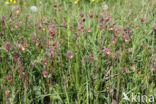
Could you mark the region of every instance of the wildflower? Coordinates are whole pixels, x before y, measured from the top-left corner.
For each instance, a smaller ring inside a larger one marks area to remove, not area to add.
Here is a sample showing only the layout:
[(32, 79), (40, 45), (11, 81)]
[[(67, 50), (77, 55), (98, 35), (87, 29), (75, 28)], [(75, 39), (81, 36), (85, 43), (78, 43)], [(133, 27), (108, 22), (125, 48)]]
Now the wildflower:
[(92, 55), (90, 58), (91, 61), (94, 61), (94, 57)]
[(19, 48), (23, 51), (25, 50), (24, 46), (22, 44), (18, 44)]
[(110, 20), (111, 17), (109, 16), (105, 16), (105, 19), (104, 19), (106, 23)]
[(36, 41), (36, 46), (39, 46), (40, 42), (38, 41)]
[(39, 9), (35, 6), (31, 6), (30, 8), (32, 12), (37, 12), (38, 10)]
[(24, 45), (27, 47), (28, 47), (28, 42), (26, 41)]
[(129, 36), (127, 34), (125, 37), (125, 42), (129, 42), (130, 40)]
[(62, 43), (63, 41), (63, 39), (60, 39), (59, 42)]
[(108, 6), (105, 2), (102, 7), (103, 7), (103, 10), (107, 10), (108, 8)]
[(154, 24), (152, 28), (155, 35), (156, 35), (156, 24)]
[(119, 26), (117, 26), (115, 30), (115, 33), (120, 33), (121, 31), (121, 27)]
[(9, 51), (11, 48), (11, 42), (10, 44), (9, 42), (5, 44), (6, 51), (7, 49)]
[(9, 76), (8, 74), (7, 79), (9, 81), (13, 80), (12, 79), (12, 76)]
[(129, 68), (125, 67), (122, 69), (126, 72), (129, 70), (127, 69)]
[(16, 4), (16, 0), (14, 0), (13, 3)]
[(21, 72), (20, 76), (22, 79), (25, 75), (25, 73), (23, 72)]
[(110, 29), (112, 31), (114, 28), (113, 24), (112, 26), (111, 24), (109, 27), (109, 31)]
[(74, 5), (78, 4), (79, 0), (75, 0), (74, 4), (76, 4)]
[(111, 54), (110, 49), (107, 48), (103, 48), (103, 52), (108, 55)]
[(80, 13), (80, 17), (83, 18), (84, 16), (84, 14), (82, 13)]
[(21, 71), (22, 69), (21, 65), (18, 65), (17, 68), (17, 70)]
[(100, 11), (100, 15), (103, 15), (104, 11), (103, 9), (101, 10)]
[(51, 57), (54, 58), (55, 56), (55, 52), (53, 50), (51, 53)]
[(13, 0), (10, 0), (10, 2), (13, 2)]
[(53, 7), (56, 8), (59, 6), (56, 4), (54, 4)]
[(8, 97), (10, 95), (10, 91), (8, 90), (6, 90), (5, 93)]
[(47, 71), (43, 71), (42, 73), (45, 78), (48, 76), (48, 72)]
[(43, 64), (47, 65), (47, 61), (48, 60), (44, 59), (42, 61)]
[(89, 11), (89, 17), (92, 18), (93, 18), (93, 11)]
[(145, 22), (146, 19), (144, 18), (140, 18), (140, 20), (142, 23)]
[(126, 26), (127, 27), (123, 30), (127, 33), (132, 33), (132, 29), (131, 31), (130, 27)]
[(7, 5), (10, 3), (7, 1), (4, 3)]
[(64, 21), (62, 24), (63, 27), (66, 27), (67, 25), (68, 24)]
[(67, 58), (69, 59), (73, 58), (73, 54), (72, 51), (68, 50), (66, 54)]
[(91, 28), (89, 26), (87, 30), (89, 31), (87, 32), (91, 32)]
[(25, 5), (28, 3), (24, 2), (24, 6)]
[(111, 41), (111, 43), (115, 43), (115, 39), (113, 38), (109, 41)]
[(156, 64), (154, 64), (153, 67), (153, 71), (155, 71), (156, 73)]
[(92, 0), (92, 2), (95, 2), (95, 0)]

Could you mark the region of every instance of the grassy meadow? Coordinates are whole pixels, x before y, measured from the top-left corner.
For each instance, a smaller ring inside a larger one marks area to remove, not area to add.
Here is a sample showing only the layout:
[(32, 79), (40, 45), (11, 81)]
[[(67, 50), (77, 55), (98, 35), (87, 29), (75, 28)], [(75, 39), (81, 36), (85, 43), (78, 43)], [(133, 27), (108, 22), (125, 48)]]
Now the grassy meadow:
[[(0, 0), (0, 104), (155, 104), (156, 100), (156, 0)], [(129, 99), (125, 99), (125, 93)], [(136, 95), (134, 100), (132, 95)]]

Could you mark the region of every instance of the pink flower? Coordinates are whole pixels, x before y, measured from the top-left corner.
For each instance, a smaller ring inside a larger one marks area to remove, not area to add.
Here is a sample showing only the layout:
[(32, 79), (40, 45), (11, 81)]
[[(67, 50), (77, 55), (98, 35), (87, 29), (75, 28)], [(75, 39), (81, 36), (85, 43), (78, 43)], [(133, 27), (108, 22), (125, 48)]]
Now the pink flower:
[(103, 9), (101, 10), (100, 11), (100, 15), (103, 15), (104, 11)]
[(25, 49), (23, 45), (19, 43), (18, 45), (21, 50), (24, 51)]
[(87, 30), (89, 31), (87, 32), (91, 32), (91, 28), (89, 26)]
[(42, 73), (45, 78), (48, 76), (48, 72), (47, 71), (43, 71)]
[(103, 52), (108, 55), (111, 54), (110, 49), (106, 48), (105, 49), (104, 47)]
[(54, 58), (55, 56), (55, 52), (53, 50), (51, 53), (51, 57)]
[(115, 43), (115, 39), (113, 38), (109, 41), (111, 41), (111, 43)]
[(11, 42), (10, 44), (9, 42), (5, 44), (6, 51), (7, 49), (9, 51), (11, 48)]
[(42, 61), (43, 64), (47, 65), (47, 61), (48, 60), (44, 59)]
[(111, 24), (109, 27), (109, 31), (110, 29), (112, 31), (114, 28), (113, 24), (112, 26)]
[(127, 34), (125, 37), (125, 42), (129, 42), (130, 40), (129, 36)]
[(72, 51), (68, 50), (66, 54), (67, 58), (69, 59), (73, 58), (73, 54)]
[(36, 46), (39, 46), (40, 42), (38, 41), (36, 41)]
[(115, 30), (115, 33), (120, 33), (121, 31), (121, 27), (119, 26), (117, 26)]
[(9, 76), (8, 74), (7, 79), (9, 81), (13, 80), (12, 79), (12, 76)]
[(63, 41), (63, 39), (60, 39), (59, 42), (62, 43)]
[(89, 60), (94, 61), (94, 57), (93, 56), (89, 58), (91, 59)]
[(21, 77), (22, 79), (25, 75), (24, 71), (23, 73), (22, 71), (20, 75)]
[(104, 19), (106, 23), (111, 19), (111, 17), (107, 15), (106, 17), (105, 15), (105, 19)]
[(82, 13), (80, 13), (80, 17), (82, 17), (83, 19), (84, 15), (83, 13)]
[(124, 67), (123, 69), (126, 73), (128, 70), (128, 68)]
[(36, 37), (33, 36), (32, 39), (34, 42), (36, 39)]

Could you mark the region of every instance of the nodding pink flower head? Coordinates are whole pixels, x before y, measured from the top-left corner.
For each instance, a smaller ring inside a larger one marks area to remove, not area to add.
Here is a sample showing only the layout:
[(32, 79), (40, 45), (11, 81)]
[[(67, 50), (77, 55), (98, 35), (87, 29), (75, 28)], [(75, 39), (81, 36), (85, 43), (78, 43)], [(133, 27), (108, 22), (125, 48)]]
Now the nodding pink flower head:
[(112, 37), (110, 41), (112, 42), (110, 43), (115, 43), (116, 40), (113, 38)]
[(48, 72), (46, 71), (43, 71), (42, 73), (44, 78), (45, 76), (45, 79), (48, 75)]
[(112, 53), (111, 52), (109, 48), (103, 48), (103, 52), (108, 55)]
[(126, 72), (129, 70), (127, 69), (129, 68), (125, 67), (122, 69)]
[(109, 31), (110, 29), (112, 31), (114, 28), (113, 24), (112, 26), (111, 24), (109, 27)]
[(80, 17), (82, 17), (83, 19), (84, 15), (83, 13), (82, 13), (80, 13)]
[(105, 15), (105, 19), (104, 19), (106, 23), (111, 19), (111, 17), (107, 15), (106, 17)]
[(39, 46), (40, 42), (38, 41), (36, 41), (36, 46)]
[(20, 76), (22, 79), (25, 75), (25, 73), (23, 72), (21, 72)]
[(55, 52), (53, 50), (51, 53), (51, 58), (55, 58)]
[(48, 60), (44, 59), (42, 61), (43, 64), (47, 65), (47, 61)]
[(125, 42), (129, 42), (130, 40), (129, 36), (127, 34), (125, 37)]
[(25, 50), (24, 46), (22, 44), (18, 44), (20, 49), (23, 51)]
[(89, 26), (87, 30), (89, 31), (87, 32), (91, 32), (91, 28)]
[(12, 80), (12, 76), (8, 75), (7, 78), (8, 81), (11, 81)]
[(104, 11), (103, 9), (101, 10), (100, 11), (100, 15), (103, 15)]
[(121, 31), (121, 27), (119, 26), (117, 26), (115, 30), (115, 33), (120, 33)]
[(60, 38), (59, 43), (62, 43), (63, 41), (63, 39), (61, 39)]
[(94, 57), (92, 55), (90, 58), (90, 61), (94, 61)]
[(73, 58), (73, 54), (72, 51), (68, 50), (66, 54), (67, 58), (69, 59)]

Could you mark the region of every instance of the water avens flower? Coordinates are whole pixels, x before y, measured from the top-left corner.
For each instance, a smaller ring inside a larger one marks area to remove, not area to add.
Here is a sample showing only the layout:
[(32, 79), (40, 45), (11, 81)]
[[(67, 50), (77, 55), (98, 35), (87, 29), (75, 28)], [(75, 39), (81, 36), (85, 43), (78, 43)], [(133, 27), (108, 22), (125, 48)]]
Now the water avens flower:
[(8, 81), (11, 81), (12, 80), (12, 76), (8, 75), (7, 78)]
[(37, 12), (38, 10), (39, 9), (35, 6), (31, 6), (30, 8), (32, 12)]
[(66, 54), (67, 58), (69, 59), (73, 58), (73, 54), (72, 51), (68, 50)]
[(48, 75), (48, 72), (46, 71), (43, 71), (42, 73), (44, 78), (45, 76), (45, 79)]

